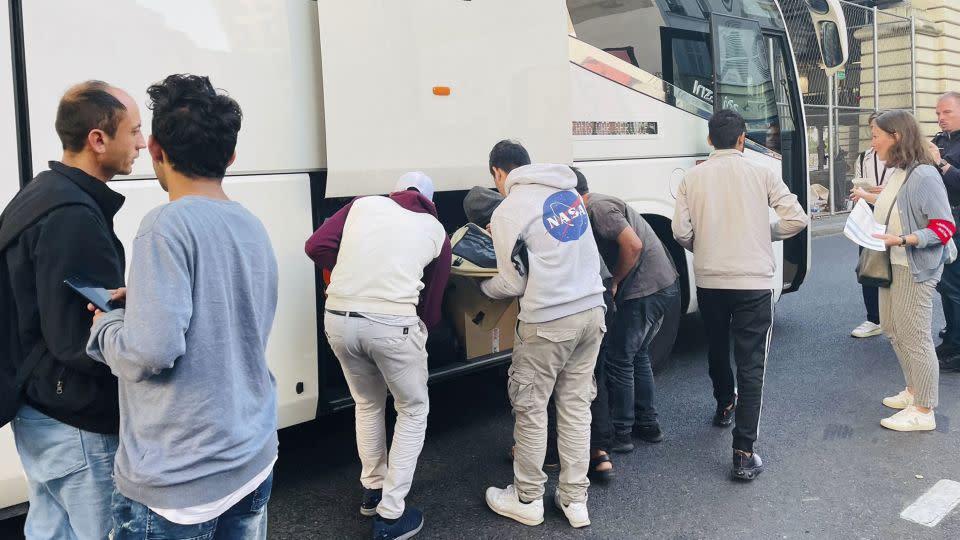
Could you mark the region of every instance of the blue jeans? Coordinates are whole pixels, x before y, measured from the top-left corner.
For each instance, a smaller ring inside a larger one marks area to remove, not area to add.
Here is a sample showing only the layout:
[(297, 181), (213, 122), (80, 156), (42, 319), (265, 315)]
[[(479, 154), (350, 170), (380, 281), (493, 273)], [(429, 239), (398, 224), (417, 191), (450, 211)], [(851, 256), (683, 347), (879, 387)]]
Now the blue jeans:
[(657, 414), (653, 405), (654, 397), (654, 381), (649, 354), (649, 349), (662, 324), (665, 316), (673, 302), (679, 301), (679, 287), (676, 283), (648, 296), (625, 301), (618, 307), (612, 330), (607, 338), (603, 362), (607, 380), (612, 424), (617, 433), (629, 432), (634, 426), (652, 426), (657, 424)]
[(273, 475), (271, 475), (253, 491), (218, 517), (203, 523), (192, 525), (182, 525), (171, 522), (150, 510), (147, 506), (132, 500), (114, 490), (112, 503), (114, 526), (112, 540), (265, 540), (267, 536), (267, 504), (271, 495)]
[(23, 532), (27, 539), (101, 539), (106, 537), (112, 525), (110, 513), (110, 494), (113, 490), (113, 465), (118, 443), (118, 436), (84, 431), (56, 420), (24, 404), (11, 424), (18, 453), (27, 476), (30, 505)]

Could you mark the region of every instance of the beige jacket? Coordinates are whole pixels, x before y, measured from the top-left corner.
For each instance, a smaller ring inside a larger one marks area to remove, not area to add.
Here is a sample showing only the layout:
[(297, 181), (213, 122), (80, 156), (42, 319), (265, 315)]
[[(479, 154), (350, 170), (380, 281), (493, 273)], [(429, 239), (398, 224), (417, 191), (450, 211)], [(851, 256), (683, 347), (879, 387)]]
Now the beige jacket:
[[(690, 170), (679, 187), (672, 226), (673, 235), (680, 245), (694, 253), (694, 269), (697, 287), (714, 289), (764, 290), (773, 289), (776, 264), (771, 241), (787, 239), (801, 232), (809, 224), (809, 217), (795, 195), (789, 191), (779, 174), (764, 166), (748, 161), (739, 150), (715, 150), (708, 160)], [(775, 223), (770, 222), (769, 208), (775, 211), (779, 219)]]

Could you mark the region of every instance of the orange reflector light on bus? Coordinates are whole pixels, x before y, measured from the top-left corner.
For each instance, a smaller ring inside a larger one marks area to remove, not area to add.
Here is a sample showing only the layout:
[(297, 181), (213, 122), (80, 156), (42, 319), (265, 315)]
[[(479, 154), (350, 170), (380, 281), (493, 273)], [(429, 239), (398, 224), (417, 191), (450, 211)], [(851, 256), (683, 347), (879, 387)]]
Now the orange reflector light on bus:
[(436, 86), (432, 88), (432, 93), (437, 96), (449, 96), (451, 92), (450, 87), (444, 86)]

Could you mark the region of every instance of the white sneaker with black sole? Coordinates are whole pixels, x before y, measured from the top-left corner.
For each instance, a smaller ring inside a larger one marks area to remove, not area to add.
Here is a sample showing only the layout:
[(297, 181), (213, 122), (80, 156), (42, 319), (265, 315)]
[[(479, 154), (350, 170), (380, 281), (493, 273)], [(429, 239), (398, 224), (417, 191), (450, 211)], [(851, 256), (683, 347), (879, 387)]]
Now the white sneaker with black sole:
[(515, 520), (523, 524), (530, 526), (540, 525), (544, 519), (544, 510), (542, 498), (528, 503), (521, 502), (513, 483), (504, 488), (488, 487), (485, 495), (486, 501), (491, 510), (498, 514)]
[(561, 510), (567, 518), (571, 526), (575, 528), (579, 528), (591, 525), (589, 517), (589, 513), (585, 502), (573, 502), (567, 505), (563, 505), (560, 498), (559, 488), (555, 493), (554, 499), (557, 508)]
[(881, 334), (882, 330), (881, 326), (870, 321), (865, 321), (854, 329), (851, 333), (851, 336), (857, 338), (864, 338), (876, 336)]
[(921, 412), (913, 405), (887, 418), (882, 419), (880, 423), (884, 427), (892, 430), (904, 432), (917, 431), (931, 431), (936, 429), (936, 425), (934, 412), (925, 413)]

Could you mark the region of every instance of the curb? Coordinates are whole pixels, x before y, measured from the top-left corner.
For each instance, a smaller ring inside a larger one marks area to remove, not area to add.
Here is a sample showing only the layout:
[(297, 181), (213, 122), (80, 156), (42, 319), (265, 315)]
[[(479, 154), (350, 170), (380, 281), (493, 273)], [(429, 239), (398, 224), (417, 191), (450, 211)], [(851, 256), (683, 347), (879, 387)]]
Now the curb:
[(818, 216), (811, 219), (811, 237), (816, 238), (836, 235), (842, 233), (847, 219), (847, 213), (834, 215)]

